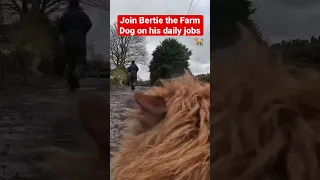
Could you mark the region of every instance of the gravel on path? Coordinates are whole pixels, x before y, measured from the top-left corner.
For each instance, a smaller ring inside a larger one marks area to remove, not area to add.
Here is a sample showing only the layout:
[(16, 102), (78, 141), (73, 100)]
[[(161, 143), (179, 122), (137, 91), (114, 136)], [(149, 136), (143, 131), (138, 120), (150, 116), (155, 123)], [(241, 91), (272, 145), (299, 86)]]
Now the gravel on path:
[(133, 91), (129, 88), (115, 89), (111, 89), (110, 94), (110, 155), (111, 159), (114, 155), (114, 153), (118, 150), (119, 142), (120, 140), (122, 135), (122, 131), (124, 127), (125, 120), (127, 115), (126, 112), (126, 108), (134, 108), (136, 104), (133, 98), (133, 96), (134, 92), (141, 91), (145, 91), (147, 87), (136, 87), (136, 91)]

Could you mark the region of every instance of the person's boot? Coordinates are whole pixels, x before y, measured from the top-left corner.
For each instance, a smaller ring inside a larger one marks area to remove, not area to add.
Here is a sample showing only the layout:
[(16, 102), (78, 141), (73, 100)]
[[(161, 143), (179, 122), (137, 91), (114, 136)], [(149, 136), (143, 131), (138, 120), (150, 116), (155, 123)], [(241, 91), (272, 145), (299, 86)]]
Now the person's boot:
[(69, 87), (70, 91), (74, 92), (77, 88), (76, 79), (73, 75), (70, 75), (69, 80)]
[(76, 89), (80, 89), (80, 84), (78, 79), (76, 80), (75, 81), (75, 87)]
[(80, 89), (80, 84), (79, 82), (84, 71), (83, 70), (83, 66), (81, 65), (77, 65), (75, 70), (73, 74), (75, 81), (74, 79), (75, 83), (75, 87), (76, 89)]
[(69, 88), (70, 91), (74, 92), (76, 90), (75, 86), (72, 86), (72, 84)]
[(70, 74), (68, 74), (66, 80), (67, 78), (67, 85), (70, 87), (72, 83), (72, 78)]
[(76, 89), (77, 88), (73, 85), (72, 84), (69, 88), (70, 91), (74, 92)]
[(73, 80), (72, 75), (68, 75), (67, 80), (67, 84), (68, 86), (70, 91), (74, 91), (75, 90), (73, 84)]

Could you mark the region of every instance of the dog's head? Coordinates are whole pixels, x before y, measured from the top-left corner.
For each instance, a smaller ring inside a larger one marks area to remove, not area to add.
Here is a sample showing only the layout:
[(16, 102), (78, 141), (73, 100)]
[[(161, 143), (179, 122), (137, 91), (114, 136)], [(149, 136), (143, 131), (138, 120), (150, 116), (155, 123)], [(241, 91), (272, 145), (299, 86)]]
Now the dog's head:
[(129, 117), (123, 138), (122, 146), (115, 156), (113, 164), (113, 175), (114, 179), (125, 179), (129, 178), (134, 179), (204, 179), (209, 177), (209, 139), (210, 131), (209, 127), (210, 115), (210, 85), (198, 82), (194, 77), (188, 73), (181, 78), (169, 81), (164, 81), (162, 87), (156, 87), (145, 93), (136, 93), (134, 97), (138, 105), (137, 108), (129, 112)]

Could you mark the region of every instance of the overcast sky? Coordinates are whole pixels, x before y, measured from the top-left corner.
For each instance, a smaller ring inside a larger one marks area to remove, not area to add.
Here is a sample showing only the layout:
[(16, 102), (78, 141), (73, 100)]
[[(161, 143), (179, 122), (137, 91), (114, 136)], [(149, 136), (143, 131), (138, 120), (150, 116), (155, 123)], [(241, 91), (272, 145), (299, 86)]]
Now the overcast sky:
[(291, 38), (310, 39), (311, 35), (316, 37), (320, 36), (320, 0), (252, 0), (254, 6), (259, 8), (253, 18), (259, 26), (265, 36), (273, 42), (278, 42), (282, 40), (286, 40)]
[[(110, 16), (111, 24), (117, 21), (117, 15), (126, 14), (187, 14), (191, 0), (160, 0), (156, 1), (146, 0), (111, 0), (111, 8)], [(191, 71), (195, 74), (210, 73), (210, 59), (209, 61), (210, 53), (210, 41), (209, 37), (210, 31), (209, 26), (210, 28), (210, 11), (209, 6), (210, 0), (200, 0), (196, 6), (198, 0), (194, 0), (190, 12), (196, 4), (194, 11), (190, 14), (203, 14), (205, 21), (205, 32), (202, 38), (204, 39), (203, 46), (196, 46), (195, 43), (194, 37), (180, 37), (179, 41), (187, 46), (193, 53), (190, 59), (190, 67)], [(147, 37), (148, 44), (147, 45), (147, 49), (151, 56), (152, 51), (153, 51), (160, 41), (164, 40), (167, 37)], [(151, 57), (148, 60), (147, 65), (139, 65), (140, 70), (137, 75), (144, 80), (149, 79), (148, 65), (151, 59)]]

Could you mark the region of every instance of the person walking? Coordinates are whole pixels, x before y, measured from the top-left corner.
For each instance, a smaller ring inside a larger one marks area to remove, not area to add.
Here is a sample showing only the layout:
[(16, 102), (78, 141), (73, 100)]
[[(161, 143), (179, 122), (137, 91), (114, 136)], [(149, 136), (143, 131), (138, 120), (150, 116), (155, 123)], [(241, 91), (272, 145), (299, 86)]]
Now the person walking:
[(135, 61), (132, 61), (131, 65), (128, 68), (129, 77), (130, 81), (130, 85), (132, 90), (135, 90), (135, 84), (137, 81), (137, 73), (139, 70), (138, 66), (135, 63)]
[(79, 82), (81, 78), (83, 73), (86, 60), (87, 53), (86, 48), (86, 36), (92, 27), (92, 23), (89, 17), (80, 6), (79, 0), (69, 0), (69, 4), (66, 10), (59, 20), (59, 30), (64, 51), (64, 56), (68, 71), (67, 78), (69, 88), (73, 91), (80, 88), (80, 84)]

